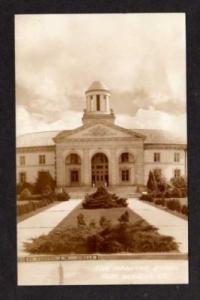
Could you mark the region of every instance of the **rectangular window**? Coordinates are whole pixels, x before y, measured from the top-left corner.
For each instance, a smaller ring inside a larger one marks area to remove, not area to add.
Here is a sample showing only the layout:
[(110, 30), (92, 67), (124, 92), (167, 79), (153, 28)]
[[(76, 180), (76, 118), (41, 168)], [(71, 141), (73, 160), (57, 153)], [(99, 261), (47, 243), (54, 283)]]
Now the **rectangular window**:
[(25, 183), (26, 181), (26, 173), (24, 172), (20, 172), (19, 175), (19, 179), (20, 183)]
[(121, 175), (122, 182), (123, 181), (129, 181), (129, 170), (122, 170)]
[(176, 178), (181, 176), (181, 170), (179, 169), (175, 169), (174, 172), (174, 177)]
[(95, 96), (98, 98), (96, 98), (97, 102), (97, 111), (100, 111), (100, 95)]
[(72, 170), (71, 173), (71, 181), (72, 183), (76, 183), (79, 182), (79, 174), (78, 170)]
[(174, 153), (174, 162), (179, 162), (180, 160), (180, 153)]
[(40, 166), (41, 164), (45, 164), (45, 155), (39, 155), (39, 162)]
[(20, 156), (20, 164), (21, 166), (25, 165), (25, 156)]
[(155, 154), (154, 152), (154, 162), (160, 162), (160, 153), (156, 152)]

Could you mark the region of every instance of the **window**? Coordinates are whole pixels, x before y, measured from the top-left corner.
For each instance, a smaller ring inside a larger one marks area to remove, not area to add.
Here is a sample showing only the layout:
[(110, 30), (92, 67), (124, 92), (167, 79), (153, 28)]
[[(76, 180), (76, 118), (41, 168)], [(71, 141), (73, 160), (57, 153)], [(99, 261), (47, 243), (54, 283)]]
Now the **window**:
[(122, 170), (121, 173), (121, 177), (122, 181), (129, 181), (129, 170)]
[(25, 183), (26, 181), (26, 173), (25, 172), (21, 172), (20, 171), (19, 176), (20, 183)]
[(93, 96), (90, 96), (90, 99), (93, 99)]
[(100, 95), (95, 96), (97, 97), (97, 111), (100, 111)]
[(129, 160), (129, 153), (127, 152), (123, 153), (121, 155), (121, 162), (128, 162)]
[(21, 166), (25, 165), (25, 156), (20, 156), (20, 164)]
[(156, 152), (155, 154), (154, 152), (154, 162), (160, 162), (160, 153)]
[(79, 180), (79, 174), (78, 170), (72, 170), (71, 173), (71, 182), (73, 183), (77, 183)]
[(179, 162), (180, 160), (180, 153), (174, 153), (174, 162)]
[(106, 95), (104, 95), (104, 99), (106, 99)]
[(176, 178), (181, 176), (181, 170), (179, 169), (175, 169), (174, 172), (174, 177)]
[(39, 164), (45, 164), (45, 155), (39, 155)]

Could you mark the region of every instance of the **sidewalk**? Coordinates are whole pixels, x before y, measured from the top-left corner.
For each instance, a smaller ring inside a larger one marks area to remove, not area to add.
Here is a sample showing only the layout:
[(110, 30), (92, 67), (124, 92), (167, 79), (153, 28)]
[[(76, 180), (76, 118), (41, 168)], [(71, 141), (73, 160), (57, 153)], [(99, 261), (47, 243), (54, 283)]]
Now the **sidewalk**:
[(58, 204), (23, 221), (17, 224), (17, 242), (18, 256), (27, 255), (25, 256), (29, 255), (28, 253), (23, 250), (23, 243), (34, 237), (37, 237), (43, 234), (47, 234), (56, 226), (61, 222), (63, 218), (67, 216), (74, 208), (80, 204), (81, 200), (79, 199), (72, 199), (74, 200), (65, 201)]
[(133, 209), (135, 212), (152, 225), (158, 228), (159, 228), (159, 233), (165, 235), (173, 236), (175, 239), (178, 244), (179, 242), (179, 249), (181, 253), (183, 253), (187, 254), (188, 252), (188, 221), (180, 218), (165, 211), (158, 208), (154, 207), (149, 204), (139, 200), (130, 198), (128, 201), (129, 205), (129, 208)]

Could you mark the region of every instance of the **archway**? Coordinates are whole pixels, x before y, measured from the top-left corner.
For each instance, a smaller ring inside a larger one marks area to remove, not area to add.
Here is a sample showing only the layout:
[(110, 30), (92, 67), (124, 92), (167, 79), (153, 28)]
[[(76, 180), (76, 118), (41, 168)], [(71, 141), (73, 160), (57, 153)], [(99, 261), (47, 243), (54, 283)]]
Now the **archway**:
[(108, 162), (108, 159), (106, 155), (102, 153), (96, 153), (92, 158), (92, 164), (91, 162), (92, 168), (92, 185), (99, 186), (101, 185), (108, 186), (109, 182)]

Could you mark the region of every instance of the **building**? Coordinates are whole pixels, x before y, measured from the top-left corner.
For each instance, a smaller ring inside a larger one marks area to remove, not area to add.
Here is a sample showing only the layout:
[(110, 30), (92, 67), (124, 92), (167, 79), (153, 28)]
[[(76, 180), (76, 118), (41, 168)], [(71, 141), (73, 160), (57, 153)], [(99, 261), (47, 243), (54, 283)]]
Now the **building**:
[(82, 126), (72, 130), (54, 131), (25, 134), (17, 138), (17, 183), (22, 182), (27, 182), (34, 183), (40, 171), (49, 171), (52, 176), (56, 181), (57, 187), (69, 188), (76, 187), (82, 188), (95, 186), (102, 184), (111, 187), (143, 187), (147, 183), (149, 170), (159, 169), (168, 180), (174, 176), (186, 176), (187, 156), (186, 154), (187, 148), (185, 141), (174, 137), (172, 133), (160, 130), (140, 129), (126, 129), (115, 124), (115, 116), (110, 106), (110, 91), (102, 83), (95, 81), (88, 89), (85, 93), (86, 105), (82, 119)]

